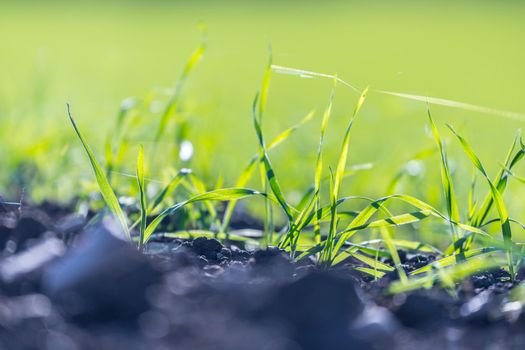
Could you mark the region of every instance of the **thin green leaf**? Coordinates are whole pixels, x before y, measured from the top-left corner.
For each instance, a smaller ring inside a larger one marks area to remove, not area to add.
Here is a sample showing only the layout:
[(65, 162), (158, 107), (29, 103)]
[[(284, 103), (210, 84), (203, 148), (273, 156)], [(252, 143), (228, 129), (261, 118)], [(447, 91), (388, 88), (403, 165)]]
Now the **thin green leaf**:
[(160, 120), (159, 125), (155, 137), (155, 142), (159, 141), (162, 136), (165, 132), (168, 123), (175, 113), (176, 113), (181, 95), (186, 82), (189, 75), (196, 65), (202, 58), (207, 48), (207, 29), (204, 23), (200, 22), (199, 27), (201, 34), (201, 42), (199, 46), (192, 54), (186, 64), (176, 84), (174, 93), (173, 94), (165, 108)]
[(176, 204), (166, 209), (157, 216), (146, 228), (144, 236), (144, 243), (146, 243), (155, 230), (165, 217), (173, 214), (183, 207), (189, 204), (202, 201), (225, 201), (244, 198), (257, 195), (262, 196), (267, 196), (265, 194), (255, 190), (243, 188), (227, 188), (223, 189), (220, 189), (204, 193), (197, 195), (185, 201)]
[(144, 234), (146, 227), (147, 214), (146, 193), (145, 183), (144, 160), (144, 150), (142, 145), (140, 145), (137, 160), (137, 168), (136, 173), (138, 186), (139, 190), (140, 204), (141, 213), (140, 230), (140, 239), (139, 243), (141, 250), (144, 240)]
[(71, 114), (70, 105), (67, 103), (67, 113), (74, 129), (86, 152), (90, 161), (101, 195), (113, 214), (118, 220), (127, 238), (131, 241), (131, 236), (127, 224), (127, 220), (115, 194), (109, 183), (105, 174), (97, 160), (89, 145), (82, 135)]
[[(427, 111), (430, 124), (440, 155), (441, 161), (441, 179), (445, 197), (447, 212), (451, 220), (455, 222), (460, 222), (460, 215), (457, 200), (454, 189), (453, 182), (448, 165), (445, 147), (441, 140), (438, 130), (432, 118), (429, 105)], [(453, 243), (458, 239), (458, 233), (455, 226), (451, 225)]]
[(504, 242), (508, 247), (508, 258), (509, 272), (514, 280), (514, 272), (512, 252), (511, 248), (512, 244), (512, 233), (510, 225), (508, 213), (501, 194), (489, 177), (484, 168), (481, 162), (467, 141), (454, 130), (452, 126), (447, 125), (449, 128), (459, 140), (465, 152), (475, 166), (485, 178), (489, 185), (501, 222), (501, 228)]

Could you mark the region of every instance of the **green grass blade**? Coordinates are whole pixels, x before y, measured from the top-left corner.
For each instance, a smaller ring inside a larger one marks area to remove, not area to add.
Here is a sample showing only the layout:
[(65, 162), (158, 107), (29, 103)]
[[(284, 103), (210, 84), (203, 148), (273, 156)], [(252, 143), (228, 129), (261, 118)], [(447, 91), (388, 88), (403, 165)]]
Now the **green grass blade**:
[(155, 230), (165, 217), (173, 214), (183, 207), (189, 204), (202, 201), (222, 201), (237, 200), (252, 196), (262, 196), (266, 197), (266, 194), (260, 192), (255, 190), (243, 188), (226, 188), (211, 191), (197, 195), (185, 201), (176, 204), (166, 209), (157, 216), (146, 228), (144, 236), (144, 243), (146, 243)]
[(341, 249), (343, 244), (356, 232), (353, 228), (365, 225), (372, 216), (380, 210), (384, 209), (385, 204), (392, 199), (396, 199), (411, 205), (422, 211), (429, 211), (431, 215), (442, 219), (453, 224), (463, 230), (472, 232), (481, 235), (491, 237), (485, 232), (478, 228), (456, 222), (452, 222), (449, 217), (443, 214), (430, 205), (412, 196), (401, 194), (395, 194), (389, 196), (383, 197), (372, 202), (364, 209), (360, 213), (340, 234), (336, 245), (334, 251), (337, 252)]
[(396, 269), (389, 265), (382, 263), (378, 260), (362, 254), (360, 254), (354, 251), (353, 247), (348, 250), (343, 251), (338, 256), (333, 262), (334, 265), (338, 264), (348, 257), (352, 257), (362, 262), (369, 266), (375, 270), (386, 271), (393, 271)]
[(324, 260), (330, 262), (332, 258), (333, 248), (337, 227), (337, 207), (335, 204), (339, 196), (342, 181), (346, 166), (349, 150), (350, 132), (354, 121), (362, 107), (368, 92), (368, 88), (366, 88), (360, 96), (357, 103), (352, 116), (347, 126), (343, 140), (342, 147), (340, 152), (334, 179), (333, 189), (331, 194), (332, 210), (332, 218), (325, 248), (326, 252), (323, 252)]
[[(274, 149), (287, 139), (302, 126), (311, 120), (314, 115), (314, 111), (310, 111), (300, 122), (285, 130), (278, 135), (268, 144), (267, 151)], [(252, 156), (252, 157), (241, 173), (235, 184), (235, 187), (244, 187), (252, 177), (259, 159), (259, 153)], [(221, 232), (227, 232), (230, 221), (237, 202), (234, 200), (228, 203), (223, 216), (221, 227)]]
[(137, 168), (136, 172), (138, 188), (139, 188), (140, 206), (141, 215), (140, 224), (140, 236), (139, 245), (141, 250), (144, 242), (144, 233), (146, 228), (147, 220), (147, 214), (146, 193), (145, 182), (144, 159), (144, 150), (142, 145), (140, 145), (137, 160)]
[(385, 274), (386, 273), (379, 270), (375, 270), (370, 268), (362, 267), (355, 267), (355, 270), (369, 275), (375, 278), (376, 279), (380, 279), (380, 278), (384, 277)]
[[(458, 264), (452, 265), (445, 270), (446, 272), (447, 279), (455, 283), (462, 281), (467, 277), (480, 271), (487, 270), (500, 266), (504, 261), (504, 257), (481, 255), (483, 256), (474, 257)], [(440, 274), (436, 271), (432, 271), (421, 277), (409, 279), (408, 283), (403, 284), (395, 280), (389, 287), (387, 292), (390, 294), (404, 293), (422, 288), (429, 288), (433, 286), (435, 282), (439, 281)]]
[(118, 220), (127, 238), (131, 241), (131, 236), (128, 227), (126, 217), (122, 209), (114, 192), (109, 183), (105, 174), (97, 160), (89, 145), (82, 135), (71, 113), (69, 104), (67, 104), (67, 112), (72, 125), (88, 156), (101, 194), (106, 204), (112, 213)]
[(177, 172), (177, 173), (172, 179), (162, 190), (162, 191), (157, 194), (148, 208), (148, 214), (152, 213), (160, 204), (174, 192), (181, 183), (185, 177), (191, 173), (191, 169), (184, 168)]
[(467, 141), (454, 130), (452, 126), (447, 125), (449, 128), (458, 139), (468, 157), (474, 165), (485, 178), (489, 185), (491, 193), (501, 221), (501, 229), (504, 241), (508, 248), (508, 258), (509, 272), (514, 280), (514, 267), (511, 247), (512, 243), (512, 233), (509, 220), (509, 216), (501, 194), (489, 177), (484, 168), (481, 162)]
[(207, 47), (207, 30), (204, 23), (200, 23), (199, 28), (201, 32), (201, 42), (199, 46), (192, 54), (186, 64), (176, 84), (174, 93), (173, 94), (165, 108), (160, 120), (159, 125), (155, 137), (155, 142), (159, 141), (162, 136), (165, 132), (168, 123), (176, 112), (179, 104), (180, 97), (188, 77), (191, 72), (204, 55)]
[[(494, 202), (491, 190), (489, 188), (489, 191), (485, 197), (481, 205), (473, 217), (471, 222), (473, 226), (477, 226), (482, 225), (488, 214)], [(503, 163), (507, 169), (512, 170), (512, 168), (522, 160), (525, 154), (525, 150), (521, 149), (513, 156), (512, 156), (520, 135), (518, 134), (510, 148)], [(500, 193), (504, 192), (506, 188), (508, 178), (508, 174), (505, 170), (501, 169), (498, 173), (493, 182)]]
[[(441, 179), (445, 197), (447, 212), (451, 220), (455, 222), (461, 222), (457, 200), (454, 189), (453, 182), (448, 165), (445, 148), (440, 136), (439, 132), (432, 118), (429, 105), (427, 108), (428, 116), (434, 138), (440, 154), (441, 162)], [(458, 233), (455, 226), (451, 224), (452, 236), (452, 241), (456, 242), (458, 238)]]
[[(490, 253), (496, 251), (498, 248), (488, 247), (472, 249), (471, 250), (444, 257), (411, 272), (410, 275), (417, 275), (426, 272), (431, 271), (434, 266), (438, 266), (441, 268), (447, 267), (455, 264), (459, 261), (471, 258), (477, 256)], [(458, 259), (456, 255), (462, 255), (463, 257), (462, 259)]]
[[(329, 101), (328, 105), (323, 114), (321, 125), (320, 136), (317, 155), (316, 163), (316, 167), (314, 181), (314, 186), (313, 191), (316, 198), (314, 211), (317, 212), (321, 205), (321, 199), (320, 192), (321, 182), (323, 163), (323, 149), (324, 137), (327, 125), (331, 115), (337, 79), (334, 79), (334, 85), (331, 92)], [(317, 214), (314, 218), (314, 227), (315, 241), (320, 244), (321, 241), (320, 222), (320, 218)]]
[(292, 211), (283, 194), (280, 186), (268, 156), (263, 137), (261, 126), (259, 119), (255, 113), (258, 100), (258, 96), (256, 96), (254, 100), (253, 107), (253, 120), (254, 126), (258, 139), (259, 143), (260, 157), (264, 166), (265, 174), (266, 179), (267, 179), (271, 189), (277, 200), (290, 222), (293, 220), (293, 216)]

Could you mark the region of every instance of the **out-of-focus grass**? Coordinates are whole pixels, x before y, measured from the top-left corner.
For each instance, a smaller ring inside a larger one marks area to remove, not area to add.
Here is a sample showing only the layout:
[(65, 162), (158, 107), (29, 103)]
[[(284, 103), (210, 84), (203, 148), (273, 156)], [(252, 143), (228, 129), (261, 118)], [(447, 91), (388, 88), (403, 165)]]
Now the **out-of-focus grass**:
[[(442, 97), (525, 113), (522, 85), (525, 78), (523, 34), (525, 30), (525, 7), (517, 2), (384, 2), (371, 3), (327, 2), (213, 3), (116, 2), (111, 4), (41, 3), (0, 5), (0, 129), (1, 145), (0, 192), (4, 194), (15, 176), (37, 199), (74, 196), (80, 178), (89, 179), (89, 170), (71, 133), (65, 115), (65, 104), (68, 100), (74, 106), (77, 119), (97, 154), (103, 154), (103, 140), (114, 123), (121, 100), (129, 96), (146, 97), (152, 87), (159, 91), (172, 88), (187, 59), (199, 42), (198, 20), (206, 21), (209, 32), (207, 52), (188, 80), (181, 102), (181, 113), (188, 126), (183, 137), (191, 140), (195, 148), (194, 158), (186, 165), (213, 184), (220, 174), (232, 185), (244, 163), (258, 147), (251, 126), (251, 101), (260, 84), (260, 75), (266, 64), (268, 43), (272, 43), (274, 64), (332, 73), (361, 86)], [(432, 135), (423, 131), (427, 122), (425, 104), (371, 94), (351, 140), (350, 164), (374, 162), (374, 171), (352, 178), (341, 192), (381, 196), (397, 167), (419, 151), (434, 146)], [(331, 81), (301, 79), (274, 74), (264, 122), (265, 131), (270, 139), (281, 129), (298, 121), (312, 108), (323, 109), (331, 88)], [(495, 174), (507, 146), (520, 122), (442, 107), (433, 107), (433, 115), (437, 125), (451, 121), (476, 149), (489, 173)], [(273, 167), (281, 174), (280, 183), (288, 190), (312, 183), (311, 169), (315, 169), (318, 132), (318, 123), (311, 123), (290, 139), (286, 151), (272, 154)], [(357, 95), (339, 87), (330, 125), (325, 138), (326, 164), (335, 164), (341, 141), (339, 133), (347, 121), (347, 112), (353, 108)], [(439, 159), (432, 156), (413, 169), (414, 181), (399, 183), (404, 191), (415, 193), (432, 202), (440, 198)], [(470, 183), (470, 168), (456, 166), (469, 162), (456, 144), (447, 148), (452, 176), (466, 184)], [(129, 140), (131, 149), (152, 143), (159, 120), (142, 120), (151, 129)], [(31, 181), (33, 162), (43, 173), (42, 182)], [(510, 212), (522, 213), (524, 205), (514, 200)], [(458, 186), (459, 201), (465, 197), (468, 186)], [(511, 185), (510, 193), (517, 198), (522, 188)], [(150, 177), (161, 176), (155, 169), (150, 169)], [(423, 191), (420, 182), (436, 190)], [(514, 172), (519, 176), (524, 170), (518, 167)], [(165, 139), (165, 151), (172, 145)], [(131, 160), (137, 153), (130, 151)]]

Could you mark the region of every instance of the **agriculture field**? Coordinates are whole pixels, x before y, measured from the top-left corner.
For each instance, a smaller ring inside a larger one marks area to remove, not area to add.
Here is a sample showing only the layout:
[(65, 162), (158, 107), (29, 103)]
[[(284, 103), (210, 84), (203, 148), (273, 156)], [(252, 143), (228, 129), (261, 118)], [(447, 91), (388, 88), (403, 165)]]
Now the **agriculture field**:
[(525, 79), (525, 4), (517, 1), (290, 1), (246, 2), (180, 1), (0, 2), (0, 350), (132, 350), (153, 349), (246, 350), (449, 349), (525, 349), (525, 144), (521, 129), (525, 122), (523, 83)]
[[(208, 27), (208, 47), (203, 59), (192, 72), (183, 93), (181, 114), (188, 120), (187, 138), (192, 141), (196, 151), (190, 165), (211, 184), (222, 174), (230, 184), (239, 173), (240, 167), (257, 148), (250, 120), (251, 100), (259, 86), (271, 43), (274, 64), (334, 74), (358, 86), (446, 98), (500, 109), (525, 113), (521, 86), (525, 77), (523, 40), (525, 9), (519, 2), (492, 3), (488, 2), (447, 2), (438, 6), (429, 2), (378, 2), (367, 4), (352, 2), (304, 3), (270, 2), (265, 4), (231, 2), (212, 7), (208, 2), (156, 3), (152, 6), (137, 2), (79, 4), (34, 2), (25, 5), (2, 3), (0, 14), (0, 106), (2, 149), (1, 189), (7, 191), (8, 178), (22, 163), (37, 162), (52, 179), (59, 173), (61, 188), (43, 189), (33, 184), (36, 197), (70, 197), (74, 176), (88, 171), (87, 164), (79, 156), (77, 143), (65, 148), (74, 139), (65, 116), (65, 103), (70, 102), (77, 117), (96, 151), (102, 156), (104, 139), (115, 119), (121, 101), (129, 96), (146, 97), (153, 88), (162, 93), (173, 86), (191, 53), (199, 44), (198, 21), (204, 20)], [(416, 153), (434, 145), (426, 131), (426, 104), (371, 93), (361, 119), (356, 123), (351, 145), (350, 164), (373, 162), (373, 170), (349, 183), (348, 190), (380, 194), (396, 170)], [(309, 79), (273, 74), (264, 131), (270, 136), (296, 122), (312, 109), (318, 110), (315, 119), (272, 155), (277, 171), (288, 174), (281, 180), (287, 190), (310, 184), (314, 165), (320, 114), (327, 102), (331, 86), (329, 79)], [(451, 122), (469, 138), (490, 171), (495, 171), (521, 122), (490, 115), (443, 107), (432, 107), (438, 126)], [(337, 90), (332, 124), (329, 128), (326, 149), (332, 157), (339, 149), (341, 128), (346, 123), (358, 95), (340, 84)], [(139, 143), (144, 143), (147, 151), (155, 133), (143, 132), (130, 136), (130, 151), (133, 158)], [(425, 176), (435, 180), (437, 157), (426, 162)], [(454, 144), (449, 148), (454, 162), (461, 150)], [(143, 122), (154, 130), (158, 121), (154, 116)], [(152, 169), (151, 177), (161, 176), (159, 169)], [(469, 167), (457, 167), (466, 174), (470, 178)], [(60, 171), (56, 168), (56, 158), (61, 160)], [(293, 159), (294, 167), (285, 167)]]

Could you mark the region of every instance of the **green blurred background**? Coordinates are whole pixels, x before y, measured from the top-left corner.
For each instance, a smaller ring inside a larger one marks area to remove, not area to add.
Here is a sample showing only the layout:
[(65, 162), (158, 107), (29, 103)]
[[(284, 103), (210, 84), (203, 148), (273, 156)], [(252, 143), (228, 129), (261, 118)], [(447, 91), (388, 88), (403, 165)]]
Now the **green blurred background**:
[[(223, 175), (225, 185), (232, 185), (248, 158), (258, 149), (250, 115), (252, 99), (260, 86), (271, 43), (275, 64), (338, 75), (359, 86), (446, 98), (506, 110), (525, 113), (523, 86), (525, 79), (525, 4), (520, 2), (448, 1), (310, 1), (229, 2), (209, 1), (167, 2), (159, 1), (101, 2), (0, 2), (0, 194), (15, 198), (23, 187), (38, 201), (46, 198), (66, 200), (78, 194), (93, 176), (67, 119), (64, 105), (70, 101), (76, 120), (99, 157), (103, 161), (105, 137), (110, 133), (122, 100), (130, 96), (145, 97), (153, 90), (160, 92), (159, 105), (167, 100), (162, 92), (173, 87), (191, 52), (199, 45), (198, 21), (205, 21), (208, 27), (208, 48), (204, 58), (193, 71), (184, 90), (180, 115), (187, 121), (184, 137), (192, 141), (196, 151), (188, 164), (169, 157), (174, 144), (166, 140), (155, 156), (150, 152), (159, 114), (152, 113), (141, 122), (141, 131), (129, 134), (130, 147), (122, 172), (133, 173), (136, 150), (141, 142), (150, 153), (150, 178), (164, 177), (161, 165), (192, 168), (211, 186)], [(373, 162), (374, 168), (346, 181), (344, 194), (382, 195), (395, 172), (417, 152), (435, 146), (428, 132), (425, 104), (371, 93), (353, 130), (349, 163)], [(316, 118), (271, 154), (279, 178), (289, 197), (312, 182), (321, 113), (328, 100), (332, 81), (273, 74), (264, 128), (268, 138), (301, 119), (310, 110), (317, 109)], [(492, 174), (496, 171), (517, 130), (525, 123), (494, 116), (437, 106), (432, 108), (438, 126), (450, 143), (451, 161), (459, 192), (464, 196), (470, 181), (471, 165), (443, 124), (451, 123), (469, 140)], [(357, 98), (355, 93), (341, 85), (337, 88), (334, 114), (327, 136), (327, 165), (334, 166), (343, 131)], [(413, 179), (402, 183), (399, 191), (420, 193), (434, 202), (440, 198), (438, 157), (434, 156), (422, 161)], [(521, 186), (514, 184), (510, 193), (514, 215), (523, 211)]]

